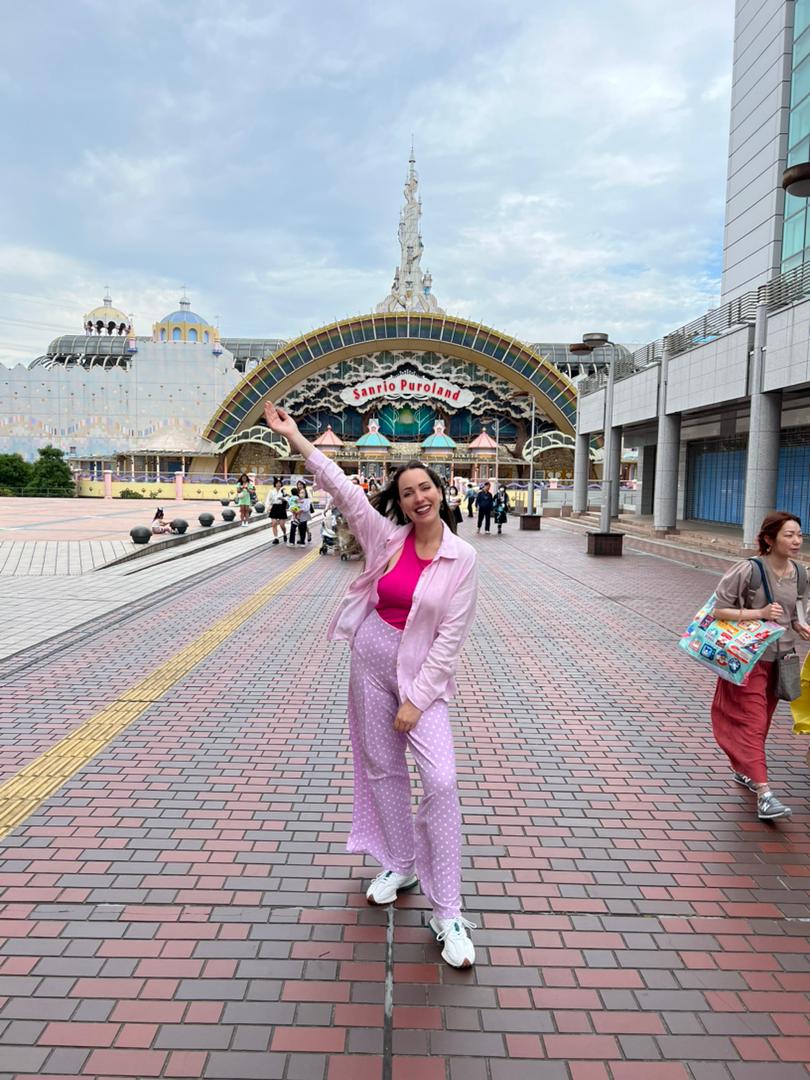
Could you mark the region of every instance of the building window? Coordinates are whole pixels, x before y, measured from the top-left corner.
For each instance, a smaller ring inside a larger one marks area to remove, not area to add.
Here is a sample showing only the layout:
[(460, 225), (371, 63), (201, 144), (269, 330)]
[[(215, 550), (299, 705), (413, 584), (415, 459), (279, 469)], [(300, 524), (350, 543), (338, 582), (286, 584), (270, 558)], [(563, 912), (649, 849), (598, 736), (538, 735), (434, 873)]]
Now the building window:
[(207, 344), (208, 342), (209, 344), (209, 332), (204, 330), (203, 335), (203, 342)]
[(182, 341), (182, 332), (179, 327), (175, 327), (172, 332), (172, 341)]
[(196, 329), (192, 328), (188, 330), (187, 340), (190, 342), (197, 342), (198, 338), (198, 334)]
[(785, 222), (783, 238), (783, 248), (782, 253), (784, 261), (803, 250), (805, 245), (805, 225), (806, 211), (802, 210)]
[[(791, 94), (788, 141), (788, 166), (810, 160), (810, 0), (797, 0), (794, 5)], [(784, 208), (785, 218), (783, 229), (782, 260), (782, 272), (810, 261), (810, 247), (805, 236), (805, 201), (786, 195)]]
[(160, 338), (161, 342), (166, 340), (166, 331), (163, 327), (160, 331)]
[(794, 40), (799, 38), (804, 31), (810, 24), (810, 0), (796, 0), (794, 12)]

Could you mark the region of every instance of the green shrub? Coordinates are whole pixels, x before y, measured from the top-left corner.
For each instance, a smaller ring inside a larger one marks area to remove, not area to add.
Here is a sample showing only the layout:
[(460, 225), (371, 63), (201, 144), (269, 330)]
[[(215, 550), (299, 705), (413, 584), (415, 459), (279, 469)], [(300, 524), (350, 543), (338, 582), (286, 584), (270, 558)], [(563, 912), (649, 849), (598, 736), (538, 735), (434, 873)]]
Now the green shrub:
[(143, 499), (144, 497), (141, 493), (131, 488), (124, 488), (119, 494), (119, 498), (126, 499)]
[(18, 494), (18, 492), (8, 487), (4, 486), (0, 486), (0, 497), (16, 497)]
[(50, 444), (38, 450), (38, 459), (32, 466), (30, 476), (23, 492), (27, 495), (54, 497), (74, 496), (75, 486), (70, 469), (65, 461), (63, 452)]
[(30, 480), (33, 467), (31, 463), (27, 462), (18, 454), (0, 454), (0, 486), (8, 490), (9, 495), (21, 491)]

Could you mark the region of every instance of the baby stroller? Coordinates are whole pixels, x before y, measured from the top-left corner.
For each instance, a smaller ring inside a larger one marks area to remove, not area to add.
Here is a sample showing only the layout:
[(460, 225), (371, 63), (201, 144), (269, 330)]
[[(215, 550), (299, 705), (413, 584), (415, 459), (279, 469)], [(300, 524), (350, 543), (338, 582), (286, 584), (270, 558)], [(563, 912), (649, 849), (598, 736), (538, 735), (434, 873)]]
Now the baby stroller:
[(340, 515), (336, 517), (336, 532), (337, 546), (340, 556), (341, 561), (347, 561), (354, 558), (362, 558), (364, 554), (357, 540), (351, 531), (344, 517)]
[(320, 555), (326, 555), (335, 545), (337, 540), (335, 520), (334, 515), (331, 510), (327, 510), (324, 515), (321, 530), (321, 545), (319, 551)]

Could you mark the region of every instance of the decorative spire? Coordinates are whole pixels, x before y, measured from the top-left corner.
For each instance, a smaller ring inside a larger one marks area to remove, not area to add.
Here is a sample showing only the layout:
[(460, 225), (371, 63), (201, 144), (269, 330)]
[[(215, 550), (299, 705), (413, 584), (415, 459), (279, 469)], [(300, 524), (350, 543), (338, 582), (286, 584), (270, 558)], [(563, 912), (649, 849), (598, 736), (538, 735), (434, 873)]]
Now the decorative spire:
[(431, 291), (432, 279), (429, 273), (421, 270), (421, 257), (424, 249), (421, 234), (421, 200), (418, 196), (418, 175), (415, 168), (415, 158), (412, 140), (408, 171), (404, 188), (405, 204), (401, 211), (398, 232), (401, 251), (401, 262), (395, 273), (391, 292), (376, 308), (377, 312), (413, 311), (443, 313)]
[(184, 310), (190, 310), (190, 301), (187, 296), (187, 292), (185, 284), (183, 285), (183, 295), (179, 302), (180, 304), (180, 308)]

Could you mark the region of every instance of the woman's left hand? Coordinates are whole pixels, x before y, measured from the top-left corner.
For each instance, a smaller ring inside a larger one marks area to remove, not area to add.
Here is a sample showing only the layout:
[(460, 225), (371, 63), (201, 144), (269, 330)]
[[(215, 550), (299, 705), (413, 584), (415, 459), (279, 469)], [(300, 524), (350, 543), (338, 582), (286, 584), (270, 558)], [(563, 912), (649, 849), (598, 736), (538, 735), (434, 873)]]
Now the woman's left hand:
[(803, 640), (810, 641), (810, 625), (809, 625), (798, 622), (794, 624), (794, 629)]
[(393, 726), (395, 731), (405, 733), (413, 729), (421, 718), (422, 712), (417, 708), (410, 701), (406, 700), (400, 707), (396, 715)]

